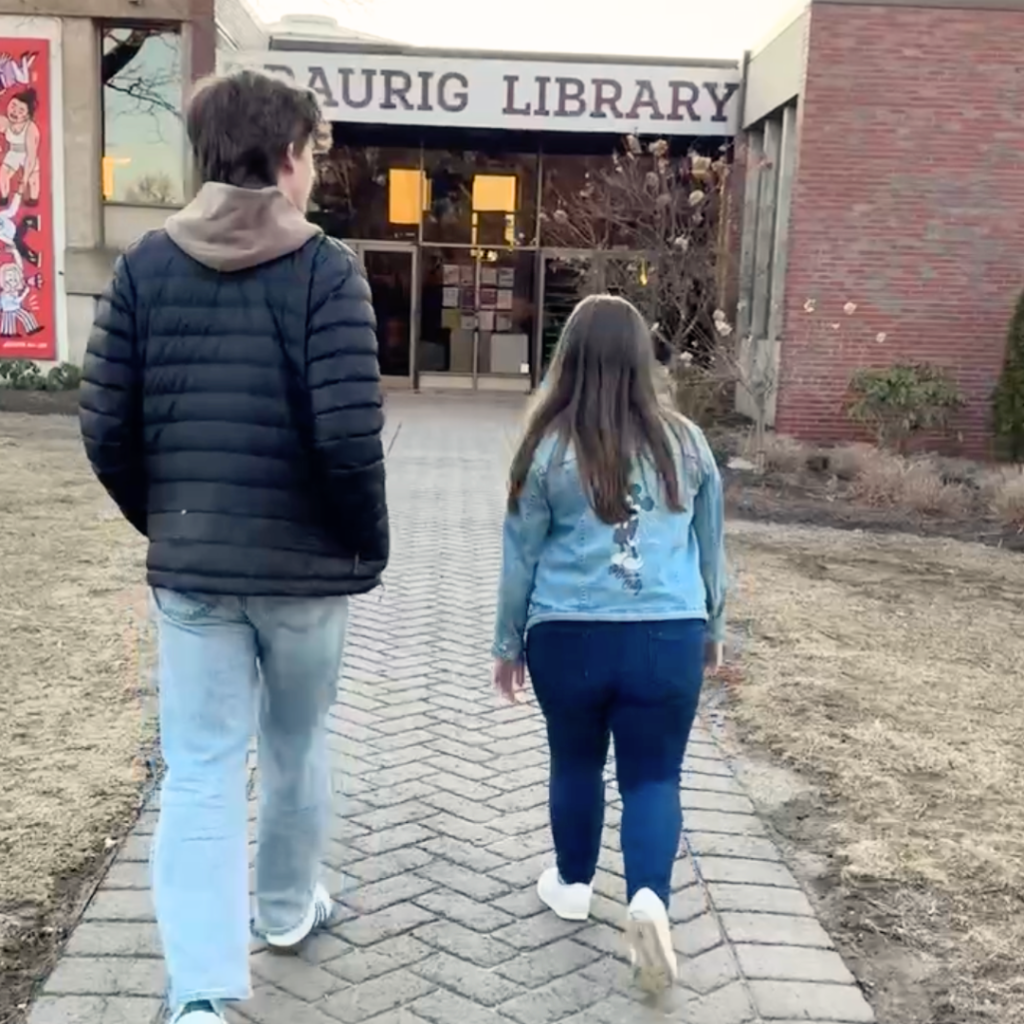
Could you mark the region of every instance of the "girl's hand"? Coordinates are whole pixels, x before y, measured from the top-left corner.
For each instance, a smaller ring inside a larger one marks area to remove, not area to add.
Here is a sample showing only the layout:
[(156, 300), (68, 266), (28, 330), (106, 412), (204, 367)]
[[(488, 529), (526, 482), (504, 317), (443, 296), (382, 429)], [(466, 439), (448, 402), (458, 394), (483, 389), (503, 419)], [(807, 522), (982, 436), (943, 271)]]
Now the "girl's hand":
[(721, 672), (724, 665), (724, 642), (708, 641), (705, 646), (705, 670), (708, 675), (714, 676)]
[(493, 681), (495, 688), (502, 699), (511, 704), (519, 703), (524, 699), (525, 681), (525, 666), (523, 662), (509, 662), (498, 659), (494, 662)]

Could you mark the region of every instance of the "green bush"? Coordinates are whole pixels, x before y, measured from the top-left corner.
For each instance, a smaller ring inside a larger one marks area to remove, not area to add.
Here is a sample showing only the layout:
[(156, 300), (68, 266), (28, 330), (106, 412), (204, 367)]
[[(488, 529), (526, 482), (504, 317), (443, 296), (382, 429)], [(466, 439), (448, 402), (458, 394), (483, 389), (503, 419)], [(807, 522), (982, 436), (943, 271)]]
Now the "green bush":
[(924, 431), (947, 431), (952, 415), (965, 404), (956, 384), (943, 369), (927, 364), (915, 364), (857, 371), (850, 380), (847, 412), (851, 420), (872, 430), (880, 446), (897, 451), (905, 450), (908, 440), (916, 433)]
[(48, 371), (45, 384), (47, 391), (68, 391), (75, 390), (80, 386), (82, 377), (81, 371), (76, 365), (68, 363), (62, 363)]
[(16, 359), (14, 360), (0, 360), (0, 384), (22, 391), (49, 391), (54, 392), (75, 390), (81, 385), (81, 370), (71, 363), (61, 363), (44, 375), (37, 365), (30, 360)]
[(1019, 463), (1024, 460), (1024, 293), (1018, 302), (1009, 327), (1004, 363), (998, 384), (993, 396), (993, 427), (999, 456)]

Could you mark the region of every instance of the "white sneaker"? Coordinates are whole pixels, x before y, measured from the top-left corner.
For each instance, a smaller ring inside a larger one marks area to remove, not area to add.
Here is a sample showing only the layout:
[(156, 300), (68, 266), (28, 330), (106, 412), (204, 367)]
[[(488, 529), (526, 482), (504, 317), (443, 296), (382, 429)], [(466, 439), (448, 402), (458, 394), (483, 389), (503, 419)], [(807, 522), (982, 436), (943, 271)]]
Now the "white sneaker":
[(212, 1002), (207, 1000), (188, 1002), (182, 1007), (172, 1019), (172, 1024), (226, 1024), (226, 1018), (216, 1009), (216, 1005)]
[(557, 868), (553, 867), (545, 871), (540, 877), (537, 884), (537, 892), (540, 900), (560, 918), (569, 921), (585, 921), (589, 918), (592, 895), (592, 886), (580, 883), (574, 884), (566, 884), (561, 881)]
[(629, 918), (627, 934), (632, 956), (632, 961), (642, 988), (651, 993), (660, 992), (674, 985), (678, 975), (677, 957), (673, 947), (669, 917), (666, 907), (657, 895), (649, 889), (642, 889), (635, 896), (629, 907)]
[[(318, 883), (315, 887), (313, 901), (303, 921), (289, 932), (273, 934), (267, 933), (262, 936), (268, 946), (277, 951), (291, 951), (303, 943), (312, 933), (328, 924), (334, 910), (334, 905), (327, 890), (322, 884)], [(207, 1024), (203, 1021), (196, 1024)]]

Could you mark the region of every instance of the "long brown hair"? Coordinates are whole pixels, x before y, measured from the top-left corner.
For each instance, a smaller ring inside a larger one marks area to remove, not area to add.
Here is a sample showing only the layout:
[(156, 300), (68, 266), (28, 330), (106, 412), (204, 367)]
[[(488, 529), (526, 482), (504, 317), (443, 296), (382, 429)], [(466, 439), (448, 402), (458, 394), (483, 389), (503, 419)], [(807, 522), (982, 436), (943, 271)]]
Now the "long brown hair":
[(549, 434), (558, 434), (563, 452), (571, 444), (576, 456), (580, 477), (596, 515), (608, 525), (625, 521), (630, 515), (629, 488), (634, 459), (645, 455), (653, 463), (669, 508), (676, 513), (684, 510), (677, 449), (672, 446), (672, 433), (682, 445), (683, 420), (659, 395), (653, 340), (640, 312), (627, 299), (601, 294), (582, 300), (572, 312), (562, 332), (542, 394), (532, 411), (511, 468), (508, 507), (510, 512), (517, 513), (519, 498), (539, 444)]

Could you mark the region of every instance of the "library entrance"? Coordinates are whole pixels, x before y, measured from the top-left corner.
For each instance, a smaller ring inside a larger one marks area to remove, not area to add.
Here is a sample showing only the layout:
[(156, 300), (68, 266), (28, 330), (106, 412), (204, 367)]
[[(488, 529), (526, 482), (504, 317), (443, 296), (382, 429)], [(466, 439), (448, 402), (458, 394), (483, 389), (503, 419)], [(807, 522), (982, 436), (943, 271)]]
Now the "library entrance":
[(381, 53), (367, 48), (317, 49), (305, 42), (267, 52), (231, 55), (237, 66), (255, 67), (313, 89), (332, 128), (317, 138), (317, 178), (308, 217), (330, 236), (348, 241), (366, 268), (377, 318), (381, 375), (390, 387), (527, 393), (540, 383), (564, 320), (577, 300), (601, 283), (587, 269), (593, 256), (622, 249), (619, 236), (631, 217), (613, 205), (600, 215), (577, 215), (597, 185), (619, 173), (625, 159), (685, 163), (689, 155), (717, 156), (734, 131), (741, 75), (738, 63), (550, 58), (522, 54), (483, 56), (416, 50)]

